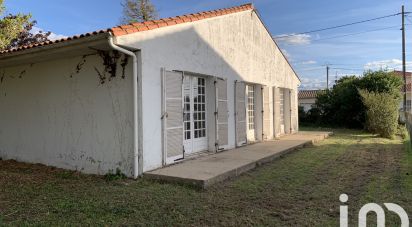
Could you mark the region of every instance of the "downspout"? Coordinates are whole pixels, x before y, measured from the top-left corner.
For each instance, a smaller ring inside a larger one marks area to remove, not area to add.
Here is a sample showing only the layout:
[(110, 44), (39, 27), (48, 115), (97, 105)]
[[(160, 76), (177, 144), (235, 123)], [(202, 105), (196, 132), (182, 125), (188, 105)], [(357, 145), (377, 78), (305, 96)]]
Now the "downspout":
[(142, 166), (142, 161), (139, 160), (139, 157), (142, 157), (141, 151), (139, 149), (139, 137), (138, 132), (139, 134), (138, 113), (138, 84), (138, 59), (135, 53), (129, 50), (120, 47), (115, 44), (114, 43), (112, 34), (110, 34), (108, 38), (109, 46), (113, 49), (132, 57), (133, 61), (133, 118), (133, 152), (134, 156), (133, 159), (133, 178), (137, 178), (143, 174), (143, 168), (138, 168)]

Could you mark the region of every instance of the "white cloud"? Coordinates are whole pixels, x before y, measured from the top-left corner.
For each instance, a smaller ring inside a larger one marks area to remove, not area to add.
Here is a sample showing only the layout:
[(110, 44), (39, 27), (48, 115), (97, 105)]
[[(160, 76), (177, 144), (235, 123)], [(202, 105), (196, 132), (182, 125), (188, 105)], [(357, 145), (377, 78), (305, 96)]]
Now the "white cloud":
[[(49, 39), (53, 41), (56, 40), (60, 39), (67, 38), (67, 36), (59, 34), (53, 33), (51, 33), (49, 37)], [(33, 27), (31, 31), (31, 33), (35, 34), (40, 32), (40, 31), (44, 32), (44, 29), (42, 29), (38, 27)]]
[[(392, 70), (397, 69), (397, 70), (401, 69), (402, 65), (402, 60), (398, 59), (388, 59), (386, 60), (374, 61), (366, 63), (364, 66), (364, 69), (369, 70), (378, 70), (382, 69), (387, 70)], [(405, 63), (408, 68), (412, 66), (412, 62), (410, 61)]]
[(317, 62), (313, 60), (310, 60), (306, 61), (300, 62), (301, 65), (310, 65), (317, 64)]
[(307, 45), (311, 43), (311, 36), (307, 34), (297, 34), (293, 33), (291, 34), (285, 34), (279, 35), (274, 37), (276, 41), (277, 41), (280, 43), (292, 45)]
[(301, 78), (301, 84), (300, 89), (305, 90), (326, 89), (326, 79), (312, 78)]

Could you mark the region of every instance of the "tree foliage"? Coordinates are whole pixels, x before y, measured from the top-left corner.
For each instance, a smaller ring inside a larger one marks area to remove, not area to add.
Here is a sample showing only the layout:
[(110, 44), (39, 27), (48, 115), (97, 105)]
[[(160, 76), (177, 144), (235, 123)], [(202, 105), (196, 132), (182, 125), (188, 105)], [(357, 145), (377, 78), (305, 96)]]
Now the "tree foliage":
[(158, 18), (157, 10), (150, 0), (124, 0), (122, 4), (123, 8), (123, 14), (122, 21), (120, 21), (124, 24), (154, 20)]
[[(32, 32), (32, 28), (38, 23), (34, 20), (31, 20), (32, 16), (29, 14), (19, 14), (21, 13), (15, 15), (9, 14), (0, 18), (0, 50), (14, 48), (20, 46), (28, 45), (41, 42), (47, 41), (50, 34), (50, 32), (45, 33), (41, 32), (34, 34)], [(3, 15), (5, 8), (3, 4), (4, 0), (0, 0), (0, 16)]]
[(321, 118), (319, 123), (327, 125), (352, 128), (361, 128), (365, 127), (366, 117), (366, 109), (359, 92), (359, 88), (369, 92), (382, 93), (387, 93), (392, 95), (395, 97), (400, 97), (400, 89), (402, 85), (402, 80), (391, 72), (383, 71), (367, 71), (362, 77), (352, 76), (347, 76), (339, 79), (333, 88), (318, 96), (316, 104), (320, 111)]
[(398, 112), (400, 97), (395, 94), (390, 93), (386, 92), (370, 92), (366, 90), (359, 90), (360, 95), (366, 108), (366, 129), (371, 132), (378, 134), (383, 137), (387, 138), (391, 138), (395, 135), (397, 131), (399, 112)]

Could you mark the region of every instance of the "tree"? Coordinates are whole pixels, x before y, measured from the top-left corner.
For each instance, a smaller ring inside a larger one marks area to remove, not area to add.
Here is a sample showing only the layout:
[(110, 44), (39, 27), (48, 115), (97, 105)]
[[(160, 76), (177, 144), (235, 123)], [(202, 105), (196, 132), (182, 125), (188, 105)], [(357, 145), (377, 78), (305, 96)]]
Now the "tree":
[(6, 48), (7, 49), (15, 48), (20, 46), (24, 46), (31, 45), (36, 43), (40, 43), (44, 42), (49, 41), (49, 37), (51, 33), (52, 32), (46, 32), (40, 31), (36, 33), (32, 32), (34, 26), (36, 25), (37, 21), (32, 21), (25, 24), (23, 30), (19, 33), (17, 37), (13, 39), (10, 43)]
[(321, 123), (327, 125), (352, 128), (361, 128), (365, 127), (366, 119), (366, 108), (359, 93), (359, 88), (368, 91), (366, 92), (384, 93), (388, 93), (396, 97), (400, 97), (400, 91), (402, 84), (402, 80), (391, 72), (383, 71), (369, 71), (364, 73), (363, 77), (349, 76), (344, 77), (337, 81), (336, 85), (330, 90), (318, 96), (316, 104), (320, 110), (321, 118)]
[(157, 19), (157, 12), (154, 6), (151, 2), (150, 0), (126, 0), (122, 3), (123, 9), (123, 14), (122, 21), (120, 21), (124, 24), (147, 21)]
[[(0, 50), (13, 48), (18, 46), (27, 45), (47, 41), (50, 34), (50, 32), (47, 33), (39, 32), (35, 34), (32, 33), (32, 28), (38, 22), (30, 20), (32, 17), (29, 13), (28, 15), (22, 14), (18, 14), (14, 15), (10, 14), (0, 19)], [(4, 4), (4, 0), (0, 0), (0, 16), (3, 15), (5, 9)]]

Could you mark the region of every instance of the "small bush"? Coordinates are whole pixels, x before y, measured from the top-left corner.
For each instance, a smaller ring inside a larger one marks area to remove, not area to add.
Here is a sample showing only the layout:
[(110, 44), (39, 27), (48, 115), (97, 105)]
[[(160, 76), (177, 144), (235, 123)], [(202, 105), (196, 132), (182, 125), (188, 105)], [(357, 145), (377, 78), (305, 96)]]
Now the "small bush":
[(404, 140), (408, 138), (409, 134), (405, 125), (403, 125), (399, 124), (398, 126), (398, 130), (397, 134), (403, 139), (404, 139)]
[(117, 168), (115, 174), (112, 170), (108, 172), (105, 176), (106, 181), (112, 181), (125, 179), (127, 178), (125, 174), (122, 173), (120, 169)]
[(370, 92), (366, 90), (359, 90), (359, 93), (366, 108), (366, 129), (371, 132), (378, 134), (383, 137), (388, 138), (393, 138), (397, 132), (398, 123), (398, 119), (399, 115), (398, 110), (400, 100), (399, 96), (391, 93), (383, 92)]

